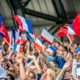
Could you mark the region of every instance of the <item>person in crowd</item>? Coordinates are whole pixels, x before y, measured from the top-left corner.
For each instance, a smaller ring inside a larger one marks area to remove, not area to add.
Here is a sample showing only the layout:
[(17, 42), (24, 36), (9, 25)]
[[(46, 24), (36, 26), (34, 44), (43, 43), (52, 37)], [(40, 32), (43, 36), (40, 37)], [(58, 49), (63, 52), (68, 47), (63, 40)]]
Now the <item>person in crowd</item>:
[[(6, 47), (1, 45), (3, 47), (1, 51), (0, 49), (0, 63), (1, 67), (0, 72), (0, 80), (80, 80), (80, 56), (79, 52), (77, 55), (76, 51), (79, 46), (77, 44), (73, 44), (65, 42), (61, 43), (57, 42), (53, 42), (53, 44), (51, 46), (55, 47), (53, 48), (55, 49), (51, 52), (48, 51), (48, 47), (51, 45), (49, 45), (43, 44), (42, 50), (40, 50), (36, 49), (34, 45), (29, 42), (31, 41), (29, 41), (25, 44), (24, 49), (25, 50), (21, 53), (13, 50), (13, 49), (10, 45), (8, 48), (4, 48)], [(72, 59), (76, 59), (76, 63), (75, 65), (77, 66), (75, 70), (75, 77), (72, 73), (72, 71), (74, 60)], [(1, 75), (2, 74), (4, 75)]]

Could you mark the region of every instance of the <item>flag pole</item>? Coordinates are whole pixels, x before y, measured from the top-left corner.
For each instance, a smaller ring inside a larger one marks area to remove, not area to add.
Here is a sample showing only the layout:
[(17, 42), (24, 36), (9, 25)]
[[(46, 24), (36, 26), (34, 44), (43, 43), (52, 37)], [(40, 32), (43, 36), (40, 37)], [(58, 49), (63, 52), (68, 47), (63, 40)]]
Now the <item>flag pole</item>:
[(62, 44), (62, 42), (54, 36), (55, 39), (61, 44)]

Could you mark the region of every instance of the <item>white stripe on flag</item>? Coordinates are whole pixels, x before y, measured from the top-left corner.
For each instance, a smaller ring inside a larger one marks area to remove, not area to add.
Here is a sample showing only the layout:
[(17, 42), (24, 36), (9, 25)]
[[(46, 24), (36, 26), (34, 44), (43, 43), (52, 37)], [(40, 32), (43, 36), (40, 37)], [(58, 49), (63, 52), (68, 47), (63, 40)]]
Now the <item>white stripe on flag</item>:
[(45, 29), (44, 28), (41, 34), (41, 37), (45, 39), (48, 43), (52, 43), (54, 39), (52, 35)]
[(20, 19), (23, 25), (23, 29), (27, 31), (28, 33), (28, 25), (26, 23), (25, 19), (22, 17), (18, 15), (18, 16)]
[(68, 26), (68, 33), (73, 34), (74, 36), (75, 33), (72, 28)]

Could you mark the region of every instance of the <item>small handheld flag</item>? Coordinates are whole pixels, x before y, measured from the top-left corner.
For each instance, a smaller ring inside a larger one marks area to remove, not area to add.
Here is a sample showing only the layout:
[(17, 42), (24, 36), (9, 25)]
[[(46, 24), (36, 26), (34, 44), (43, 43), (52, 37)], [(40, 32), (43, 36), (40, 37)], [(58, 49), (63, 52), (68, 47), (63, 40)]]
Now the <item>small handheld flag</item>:
[(54, 46), (50, 45), (47, 50), (47, 51), (51, 53), (56, 52), (56, 48)]
[(41, 34), (41, 38), (43, 39), (50, 44), (52, 44), (52, 43), (54, 39), (54, 37), (45, 29), (44, 28)]
[(35, 48), (39, 50), (42, 50), (42, 43), (40, 39), (38, 38), (36, 38), (34, 45)]
[(18, 44), (14, 44), (13, 49), (13, 51), (16, 51), (20, 53), (23, 53), (23, 46)]

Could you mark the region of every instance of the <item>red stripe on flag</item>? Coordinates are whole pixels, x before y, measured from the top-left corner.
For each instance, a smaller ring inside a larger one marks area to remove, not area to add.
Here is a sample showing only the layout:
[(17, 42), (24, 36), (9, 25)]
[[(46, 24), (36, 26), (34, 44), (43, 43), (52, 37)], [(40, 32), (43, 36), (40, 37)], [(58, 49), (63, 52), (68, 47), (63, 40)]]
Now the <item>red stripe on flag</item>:
[(39, 50), (42, 50), (42, 48), (38, 43), (34, 43), (34, 47)]
[(19, 17), (17, 16), (19, 15), (14, 15), (13, 18), (17, 21), (19, 26), (23, 26), (23, 25)]
[(52, 42), (51, 42), (41, 35), (40, 37), (50, 44), (52, 44)]
[(23, 47), (24, 46), (20, 45), (19, 52), (22, 53), (23, 53)]
[(68, 31), (68, 29), (67, 28), (61, 27), (58, 32), (57, 34), (59, 37), (63, 37), (67, 35)]
[(75, 40), (73, 35), (69, 34), (67, 34), (68, 37), (71, 43), (72, 42)]

